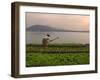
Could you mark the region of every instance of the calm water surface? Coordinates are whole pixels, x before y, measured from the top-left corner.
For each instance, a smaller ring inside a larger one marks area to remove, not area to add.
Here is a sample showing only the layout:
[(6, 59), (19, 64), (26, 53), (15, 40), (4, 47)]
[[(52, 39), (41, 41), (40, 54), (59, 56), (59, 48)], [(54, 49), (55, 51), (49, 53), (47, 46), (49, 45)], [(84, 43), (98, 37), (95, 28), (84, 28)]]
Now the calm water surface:
[(33, 43), (37, 44), (41, 44), (42, 42), (43, 37), (47, 34), (50, 34), (52, 40), (53, 39), (56, 37), (58, 37), (60, 38), (50, 43), (52, 44), (53, 42), (53, 44), (56, 43), (77, 43), (88, 44), (89, 42), (89, 33), (81, 32), (26, 32), (26, 44), (35, 44)]

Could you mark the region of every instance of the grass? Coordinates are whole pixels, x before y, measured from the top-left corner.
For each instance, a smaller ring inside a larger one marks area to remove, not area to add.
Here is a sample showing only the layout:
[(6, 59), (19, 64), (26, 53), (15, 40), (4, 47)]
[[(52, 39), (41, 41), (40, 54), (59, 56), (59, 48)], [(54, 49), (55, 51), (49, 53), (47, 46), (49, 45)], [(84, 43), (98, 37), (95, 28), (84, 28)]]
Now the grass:
[(49, 45), (49, 47), (45, 49), (40, 45), (34, 45), (30, 44), (26, 46), (26, 65), (27, 67), (42, 66), (50, 66), (65, 65), (72, 65), (85, 64), (89, 64), (89, 47), (85, 45), (79, 44), (65, 44), (59, 45), (55, 44), (53, 45)]

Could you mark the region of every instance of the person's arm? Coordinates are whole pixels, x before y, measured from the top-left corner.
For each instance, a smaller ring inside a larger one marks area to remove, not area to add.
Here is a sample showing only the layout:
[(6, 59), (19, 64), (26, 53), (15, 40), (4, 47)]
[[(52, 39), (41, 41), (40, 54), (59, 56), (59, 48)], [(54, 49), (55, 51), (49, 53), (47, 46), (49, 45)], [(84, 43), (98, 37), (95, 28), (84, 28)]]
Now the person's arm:
[(57, 37), (51, 40), (48, 41), (51, 42), (57, 39), (59, 39), (59, 37)]

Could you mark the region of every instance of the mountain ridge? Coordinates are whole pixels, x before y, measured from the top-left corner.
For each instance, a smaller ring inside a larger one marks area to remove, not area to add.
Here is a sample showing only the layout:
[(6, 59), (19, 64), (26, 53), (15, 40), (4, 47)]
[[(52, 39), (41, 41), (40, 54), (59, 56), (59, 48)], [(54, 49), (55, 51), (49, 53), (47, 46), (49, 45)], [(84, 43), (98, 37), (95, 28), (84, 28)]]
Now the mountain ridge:
[(38, 32), (50, 32), (48, 31), (52, 32), (50, 31), (55, 32), (90, 32), (88, 31), (84, 31), (74, 30), (70, 30), (58, 29), (45, 25), (33, 25), (28, 28), (26, 28), (26, 31), (35, 32), (35, 31)]

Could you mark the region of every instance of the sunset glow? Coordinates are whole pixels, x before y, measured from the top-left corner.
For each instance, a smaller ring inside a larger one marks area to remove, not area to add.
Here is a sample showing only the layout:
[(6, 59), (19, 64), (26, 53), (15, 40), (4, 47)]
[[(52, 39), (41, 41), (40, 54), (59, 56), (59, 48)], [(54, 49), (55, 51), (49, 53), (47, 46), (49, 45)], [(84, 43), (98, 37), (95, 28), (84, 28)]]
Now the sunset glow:
[(67, 15), (63, 14), (65, 15), (61, 14), (54, 14), (40, 13), (28, 13), (26, 14), (27, 22), (26, 20), (27, 24), (26, 22), (27, 26), (25, 27), (30, 27), (30, 26), (38, 24), (43, 25), (48, 25), (46, 26), (50, 25), (48, 26), (58, 28), (64, 29), (77, 30), (79, 30), (88, 31), (89, 29), (88, 25), (89, 27), (89, 16), (87, 15), (77, 15), (65, 14)]

